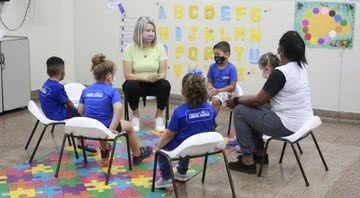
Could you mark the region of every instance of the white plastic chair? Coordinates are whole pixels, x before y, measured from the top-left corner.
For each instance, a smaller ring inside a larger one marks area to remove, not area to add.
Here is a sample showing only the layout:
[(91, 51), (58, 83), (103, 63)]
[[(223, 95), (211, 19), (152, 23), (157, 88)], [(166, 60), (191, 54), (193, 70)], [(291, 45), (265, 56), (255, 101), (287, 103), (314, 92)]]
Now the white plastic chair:
[[(129, 170), (132, 170), (131, 158), (129, 142), (128, 138), (128, 134), (125, 132), (120, 132), (117, 134), (113, 133), (99, 121), (91, 118), (85, 117), (73, 117), (75, 118), (68, 119), (65, 124), (65, 132), (60, 153), (56, 171), (55, 177), (58, 177), (58, 173), (60, 169), (61, 162), (65, 144), (66, 139), (70, 137), (72, 139), (76, 138), (80, 139), (83, 148), (84, 148), (84, 139), (97, 140), (103, 140), (112, 142), (112, 148), (109, 165), (105, 181), (105, 185), (108, 185), (108, 183), (111, 171), (112, 163), (116, 146), (117, 140), (122, 136), (126, 137), (127, 150), (128, 156)], [(87, 160), (86, 153), (84, 149), (83, 149), (83, 155), (85, 164), (87, 164)], [(78, 155), (75, 147), (75, 154)]]
[(206, 171), (207, 163), (208, 156), (220, 153), (222, 153), (224, 158), (225, 164), (226, 169), (232, 192), (233, 197), (236, 197), (232, 179), (231, 174), (228, 168), (228, 163), (226, 155), (224, 151), (225, 147), (224, 139), (222, 135), (216, 132), (208, 132), (204, 133), (201, 133), (191, 136), (181, 143), (178, 147), (171, 151), (167, 151), (162, 149), (155, 153), (155, 159), (153, 172), (152, 191), (153, 193), (155, 189), (156, 173), (158, 156), (161, 155), (165, 157), (168, 161), (170, 165), (170, 171), (171, 171), (173, 187), (175, 192), (175, 198), (178, 194), (176, 187), (172, 165), (172, 161), (177, 161), (181, 159), (187, 158), (188, 159), (201, 157), (205, 157), (204, 164), (202, 179), (202, 183), (204, 183)]
[[(29, 163), (31, 163), (34, 157), (39, 145), (48, 126), (52, 126), (51, 134), (54, 130), (56, 125), (62, 124), (66, 124), (65, 123), (66, 120), (58, 121), (52, 120), (47, 118), (45, 115), (36, 104), (33, 100), (30, 100), (27, 107), (29, 111), (37, 120), (35, 125), (27, 142), (25, 146), (25, 149), (26, 151), (29, 145), (38, 126), (39, 122), (43, 124), (44, 125), (44, 129), (43, 129), (36, 145), (32, 154), (30, 158)], [(69, 137), (69, 143), (70, 147), (72, 145)]]
[(65, 91), (67, 94), (69, 98), (73, 103), (76, 107), (78, 106), (79, 102), (82, 92), (86, 87), (80, 83), (69, 83), (64, 85)]
[[(239, 97), (243, 95), (243, 90), (239, 84), (238, 83), (236, 84), (236, 88), (234, 92), (234, 93), (236, 97)], [(230, 111), (230, 116), (229, 120), (228, 129), (227, 135), (230, 136), (231, 126), (232, 124), (233, 110)]]
[[(328, 171), (328, 168), (319, 146), (313, 133), (313, 130), (321, 125), (321, 119), (317, 116), (313, 116), (306, 122), (304, 124), (298, 131), (293, 134), (289, 136), (278, 138), (273, 137), (265, 135), (263, 135), (263, 139), (266, 141), (265, 150), (265, 154), (267, 151), (269, 142), (273, 139), (277, 140), (282, 141), (284, 142), (280, 159), (279, 163), (282, 163), (282, 161), (285, 150), (287, 144), (288, 142), (291, 146), (296, 159), (300, 169), (305, 182), (306, 186), (310, 186), (300, 161), (298, 155), (294, 146), (294, 144), (298, 144), (298, 142), (305, 138), (309, 135), (311, 135), (319, 154), (324, 166), (326, 171)], [(258, 175), (259, 178), (261, 175), (264, 162), (264, 157), (263, 157), (261, 162), (260, 169)]]

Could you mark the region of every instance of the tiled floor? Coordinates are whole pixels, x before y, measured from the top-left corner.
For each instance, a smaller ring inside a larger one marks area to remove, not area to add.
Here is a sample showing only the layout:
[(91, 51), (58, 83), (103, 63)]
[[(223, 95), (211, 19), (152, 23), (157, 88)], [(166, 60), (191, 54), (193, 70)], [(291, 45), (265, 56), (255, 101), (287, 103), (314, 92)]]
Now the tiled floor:
[[(232, 172), (233, 179), (236, 191), (238, 197), (359, 197), (360, 191), (360, 124), (354, 123), (341, 122), (334, 120), (323, 119), (323, 124), (315, 133), (329, 167), (329, 173), (325, 171), (311, 138), (306, 139), (301, 143), (304, 153), (300, 158), (302, 162), (311, 187), (306, 187), (294, 157), (288, 146), (282, 165), (278, 164), (282, 143), (273, 141), (269, 146), (270, 164), (264, 168), (262, 177), (235, 172)], [(0, 168), (6, 168), (18, 163), (22, 163), (28, 161), (30, 154), (34, 146), (40, 132), (37, 132), (31, 145), (28, 152), (24, 150), (25, 143), (31, 131), (35, 121), (27, 110), (21, 110), (0, 115)], [(181, 197), (231, 197), (231, 193), (225, 170), (223, 161), (220, 161), (208, 169), (205, 184), (201, 184), (201, 176), (199, 175), (189, 181), (179, 189)], [(60, 147), (63, 127), (58, 125), (53, 137), (49, 132), (45, 134), (37, 155), (46, 155), (49, 151)], [(227, 124), (229, 114), (223, 111), (218, 118), (218, 123), (223, 126)], [(154, 110), (155, 105), (149, 101), (146, 110), (146, 115), (150, 115)], [(236, 154), (234, 153), (229, 156), (230, 160), (235, 160)], [(220, 130), (224, 135), (227, 127), (222, 127)], [(172, 110), (177, 104), (171, 104)]]

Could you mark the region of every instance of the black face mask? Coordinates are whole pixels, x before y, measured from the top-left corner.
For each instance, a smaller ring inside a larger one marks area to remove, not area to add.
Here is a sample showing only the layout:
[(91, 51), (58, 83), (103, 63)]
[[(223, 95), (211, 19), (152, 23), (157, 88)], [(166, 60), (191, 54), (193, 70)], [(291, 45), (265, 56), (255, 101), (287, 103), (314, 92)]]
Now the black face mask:
[(223, 64), (225, 60), (225, 57), (223, 56), (215, 56), (214, 59), (217, 65), (218, 64)]

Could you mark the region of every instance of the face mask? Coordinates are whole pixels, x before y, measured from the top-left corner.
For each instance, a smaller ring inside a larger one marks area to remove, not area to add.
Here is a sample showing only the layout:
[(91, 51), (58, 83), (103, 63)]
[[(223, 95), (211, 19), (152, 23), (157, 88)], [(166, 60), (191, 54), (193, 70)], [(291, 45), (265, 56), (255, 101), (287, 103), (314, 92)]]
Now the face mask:
[(225, 60), (226, 60), (224, 56), (215, 56), (214, 59), (217, 65), (218, 64), (223, 64)]
[(268, 79), (269, 75), (270, 77), (271, 70), (269, 68), (265, 67), (266, 68), (262, 69), (262, 74), (263, 78)]
[(154, 41), (155, 37), (155, 33), (153, 32), (145, 32), (147, 31), (143, 32), (143, 41), (148, 42), (146, 43), (150, 43)]

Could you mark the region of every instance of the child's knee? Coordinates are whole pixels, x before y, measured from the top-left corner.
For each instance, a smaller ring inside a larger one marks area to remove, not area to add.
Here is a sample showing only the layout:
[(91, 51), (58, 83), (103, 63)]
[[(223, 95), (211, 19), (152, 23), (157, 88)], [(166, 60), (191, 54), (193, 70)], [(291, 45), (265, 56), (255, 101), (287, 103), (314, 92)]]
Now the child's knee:
[(128, 132), (128, 133), (133, 131), (133, 129), (132, 131), (133, 127), (130, 122), (125, 120), (121, 120), (121, 124), (122, 130)]

